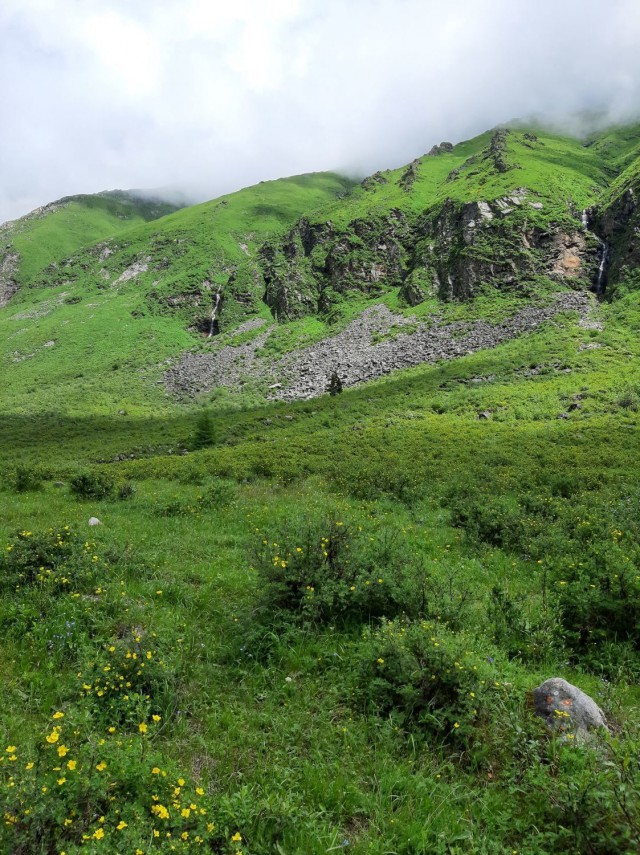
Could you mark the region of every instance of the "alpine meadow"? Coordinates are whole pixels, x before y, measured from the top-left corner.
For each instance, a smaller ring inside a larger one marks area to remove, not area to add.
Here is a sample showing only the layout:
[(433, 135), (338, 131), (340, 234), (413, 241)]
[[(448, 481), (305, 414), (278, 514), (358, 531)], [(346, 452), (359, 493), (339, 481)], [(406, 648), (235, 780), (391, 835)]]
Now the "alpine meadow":
[(404, 167), (357, 179), (320, 172), (261, 183), (201, 204), (184, 206), (138, 190), (69, 196), (0, 226), (0, 851), (9, 855), (212, 853), (219, 855), (566, 855), (633, 855), (640, 847), (640, 124), (623, 124), (576, 137), (513, 121), (460, 144), (439, 143)]

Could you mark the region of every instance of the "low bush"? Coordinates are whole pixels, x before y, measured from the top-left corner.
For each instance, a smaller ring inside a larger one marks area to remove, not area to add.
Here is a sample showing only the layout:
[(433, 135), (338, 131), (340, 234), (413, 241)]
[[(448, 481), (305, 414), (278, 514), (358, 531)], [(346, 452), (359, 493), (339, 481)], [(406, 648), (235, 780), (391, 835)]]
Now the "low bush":
[(200, 508), (210, 508), (214, 509), (221, 508), (225, 508), (232, 504), (236, 497), (237, 493), (236, 487), (234, 483), (223, 479), (217, 479), (203, 490), (202, 494), (197, 497), (197, 502)]
[(612, 548), (598, 560), (577, 561), (565, 560), (554, 565), (552, 576), (553, 586), (557, 595), (564, 629), (569, 647), (580, 656), (583, 663), (597, 670), (602, 663), (605, 650), (609, 650), (607, 658), (611, 659), (611, 644), (634, 648), (637, 654), (640, 644), (640, 575), (635, 565), (625, 560)]
[(378, 629), (367, 628), (357, 655), (356, 668), (355, 698), (361, 711), (392, 719), (400, 727), (424, 732), (440, 739), (468, 742), (475, 736), (478, 726), (488, 715), (490, 696), (501, 688), (490, 658), (479, 656), (476, 640), (462, 633), (455, 634), (438, 624), (426, 621), (414, 622), (401, 619), (382, 623)]
[(42, 532), (32, 532), (28, 530), (22, 530), (13, 537), (0, 555), (0, 590), (17, 590), (24, 587), (37, 586), (54, 593), (69, 591), (85, 590), (92, 585), (96, 577), (96, 569), (89, 542), (80, 541), (68, 525), (57, 529), (50, 528)]
[(526, 606), (524, 597), (517, 597), (498, 586), (494, 586), (490, 593), (487, 613), (488, 627), (493, 634), (493, 640), (510, 659), (518, 659), (527, 663), (538, 664), (547, 661), (557, 661), (564, 647), (564, 631), (557, 608), (553, 607), (545, 609), (539, 603), (537, 612), (534, 616)]
[(390, 529), (376, 530), (374, 538), (355, 523), (329, 519), (300, 518), (287, 521), (260, 539), (252, 556), (253, 565), (257, 573), (262, 611), (271, 616), (275, 610), (284, 611), (297, 618), (318, 623), (360, 621), (401, 614), (417, 615), (425, 602), (425, 577), (403, 539)]
[(49, 728), (35, 745), (8, 744), (0, 759), (0, 797), (4, 819), (0, 825), (0, 849), (20, 855), (39, 852), (54, 853), (92, 851), (109, 853), (130, 852), (147, 852), (152, 842), (154, 852), (191, 851), (202, 850), (219, 853), (232, 852), (232, 835), (241, 840), (240, 832), (219, 827), (219, 817), (210, 797), (171, 761), (160, 755), (153, 745), (161, 719), (140, 720), (134, 734), (124, 734), (115, 727), (107, 728), (100, 738), (91, 730), (80, 709), (54, 712)]
[(45, 474), (41, 468), (37, 467), (23, 465), (19, 465), (8, 473), (6, 480), (10, 487), (17, 493), (40, 490), (45, 476)]
[(116, 491), (116, 499), (123, 501), (131, 498), (136, 494), (136, 489), (134, 485), (131, 481), (125, 481), (117, 485)]
[(85, 700), (85, 705), (101, 725), (116, 724), (123, 727), (134, 727), (141, 716), (146, 718), (153, 713), (167, 715), (175, 701), (177, 681), (175, 670), (157, 638), (149, 638), (139, 626), (111, 643), (105, 643), (93, 652), (80, 674), (81, 693)]
[(70, 482), (70, 489), (72, 494), (77, 498), (83, 500), (87, 499), (98, 500), (108, 499), (113, 495), (114, 489), (114, 480), (109, 474), (102, 472), (86, 471), (79, 473), (72, 478)]

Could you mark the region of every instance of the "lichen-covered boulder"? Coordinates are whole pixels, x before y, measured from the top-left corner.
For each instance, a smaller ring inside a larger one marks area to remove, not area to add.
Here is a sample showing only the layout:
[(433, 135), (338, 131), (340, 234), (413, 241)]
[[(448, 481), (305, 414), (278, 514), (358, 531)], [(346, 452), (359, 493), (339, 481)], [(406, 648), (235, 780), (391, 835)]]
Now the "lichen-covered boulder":
[(533, 697), (535, 712), (542, 717), (552, 729), (562, 732), (579, 732), (584, 734), (591, 730), (608, 727), (603, 713), (592, 698), (562, 678), (550, 678), (533, 690)]

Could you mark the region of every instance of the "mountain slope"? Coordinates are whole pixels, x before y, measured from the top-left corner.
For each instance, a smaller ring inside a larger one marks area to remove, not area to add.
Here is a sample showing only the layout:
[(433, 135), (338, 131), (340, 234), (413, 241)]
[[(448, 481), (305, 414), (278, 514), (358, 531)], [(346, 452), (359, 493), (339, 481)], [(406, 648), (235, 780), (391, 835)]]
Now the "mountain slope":
[[(640, 294), (638, 268), (636, 129), (619, 129), (582, 143), (516, 128), (489, 134), (353, 188), (336, 176), (320, 175), (269, 183), (126, 230), (34, 274), (0, 312), (0, 679), (5, 700), (0, 711), (0, 851), (14, 853), (163, 852), (451, 855), (603, 855), (640, 852), (640, 510)], [(534, 713), (530, 692), (554, 675), (575, 684), (602, 709), (611, 731), (573, 732), (571, 703), (549, 724)], [(323, 395), (333, 365), (343, 379), (343, 394)]]
[(282, 244), (264, 249), (268, 302), (277, 317), (290, 318), (334, 308), (353, 291), (375, 296), (390, 286), (402, 286), (402, 296), (413, 305), (435, 295), (442, 299), (465, 299), (499, 289), (528, 296), (557, 286), (587, 288), (596, 285), (602, 250), (600, 239), (590, 231), (582, 212), (597, 204), (610, 182), (630, 159), (640, 143), (640, 129), (636, 125), (621, 138), (609, 133), (618, 142), (586, 145), (581, 141), (524, 128), (500, 129), (453, 148), (444, 144), (402, 170), (376, 174), (350, 195), (345, 204), (324, 210), (321, 217), (301, 221)]
[(330, 174), (319, 174), (270, 182), (131, 228), (59, 262), (51, 263), (25, 283), (0, 315), (0, 358), (3, 364), (3, 395), (18, 409), (56, 409), (62, 401), (64, 408), (79, 412), (89, 406), (111, 413), (123, 403), (157, 409), (165, 406), (165, 393), (153, 385), (164, 360), (194, 344), (194, 334), (186, 329), (200, 301), (207, 303), (202, 315), (208, 328), (216, 287), (229, 279), (231, 269), (236, 271), (237, 318), (252, 315), (259, 301), (259, 289), (253, 284), (256, 277), (255, 246), (275, 232), (286, 230), (303, 214), (350, 188), (350, 181)]
[(24, 217), (0, 225), (0, 305), (4, 305), (20, 286), (28, 283), (48, 266), (64, 260), (77, 250), (138, 224), (160, 217), (177, 210), (180, 206), (131, 191), (107, 191), (99, 194), (65, 197), (35, 210)]
[[(456, 324), (471, 323), (469, 350), (505, 340), (504, 329), (528, 333), (567, 304), (552, 295), (564, 291), (623, 293), (636, 287), (638, 247), (635, 196), (639, 173), (640, 125), (611, 130), (584, 141), (528, 127), (497, 128), (455, 147), (445, 142), (403, 168), (373, 175), (358, 185), (332, 174), (318, 174), (266, 183), (120, 231), (60, 261), (61, 241), (51, 251), (32, 229), (22, 263), (29, 276), (0, 316), (1, 355), (5, 368), (4, 398), (20, 411), (63, 408), (80, 413), (88, 404), (104, 413), (122, 408), (171, 409), (173, 394), (228, 396), (227, 388), (242, 401), (316, 394), (324, 388), (325, 376), (345, 365), (358, 366), (344, 376), (355, 383), (422, 360), (449, 358), (465, 348)], [(394, 313), (384, 324), (370, 324), (363, 313), (381, 302)], [(85, 241), (95, 224), (92, 214), (68, 240)], [(431, 346), (429, 327), (435, 325), (446, 337), (441, 346)], [(70, 206), (42, 221), (46, 225), (75, 213)], [(582, 322), (588, 322), (588, 303), (581, 301)], [(311, 366), (314, 382), (304, 380), (305, 365)], [(379, 340), (394, 339), (403, 350), (384, 345)], [(531, 306), (534, 321), (521, 324)]]

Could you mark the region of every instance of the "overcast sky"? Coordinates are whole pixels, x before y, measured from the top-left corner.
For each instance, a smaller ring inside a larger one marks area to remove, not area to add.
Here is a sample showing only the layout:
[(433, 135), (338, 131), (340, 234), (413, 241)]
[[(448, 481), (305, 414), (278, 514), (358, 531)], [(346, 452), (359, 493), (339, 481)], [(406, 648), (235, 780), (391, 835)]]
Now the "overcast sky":
[(553, 118), (588, 108), (606, 108), (615, 119), (640, 115), (640, 0), (221, 0), (0, 0), (0, 73), (2, 78), (0, 153), (0, 222), (64, 195), (118, 188), (175, 186), (201, 200), (266, 179), (305, 172), (332, 169), (364, 174), (405, 163), (442, 140), (459, 141), (514, 117), (542, 113)]

